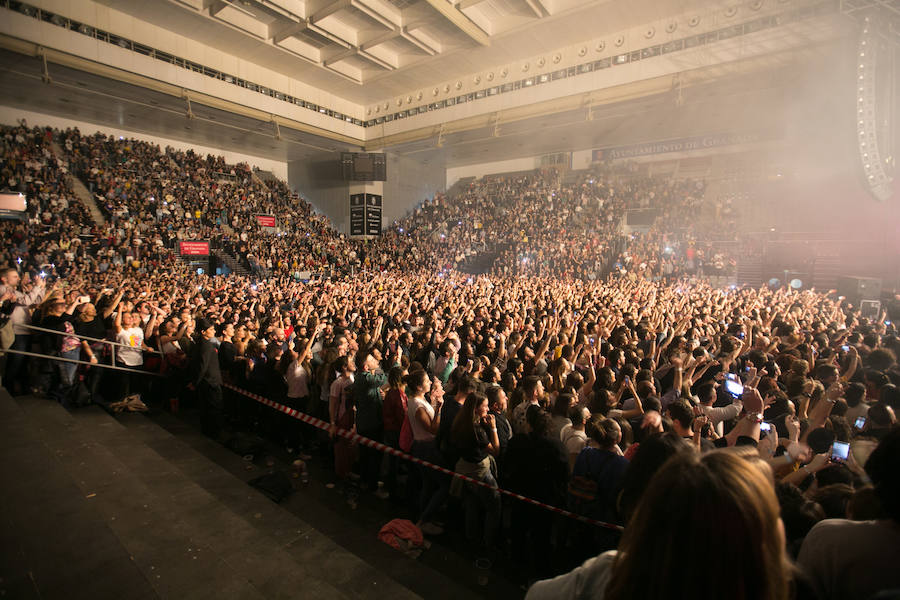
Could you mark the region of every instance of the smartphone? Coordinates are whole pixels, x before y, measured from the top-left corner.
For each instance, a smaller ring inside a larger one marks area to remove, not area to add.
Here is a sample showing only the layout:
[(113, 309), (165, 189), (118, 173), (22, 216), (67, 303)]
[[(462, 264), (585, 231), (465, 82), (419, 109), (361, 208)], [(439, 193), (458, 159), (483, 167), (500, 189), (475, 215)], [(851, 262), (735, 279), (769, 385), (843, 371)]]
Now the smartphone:
[(736, 398), (740, 397), (743, 393), (744, 387), (742, 383), (736, 375), (727, 373), (725, 381), (725, 387), (727, 392)]
[(82, 304), (91, 302), (90, 301), (90, 296), (86, 295), (82, 295), (84, 296), (79, 296), (78, 301), (78, 302)]
[(864, 416), (860, 416), (855, 419), (854, 427), (859, 430), (862, 430), (865, 426), (867, 418)]
[(846, 442), (835, 441), (832, 446), (830, 454), (830, 458), (834, 461), (838, 461), (842, 462), (847, 460), (850, 448), (850, 444)]
[(763, 437), (769, 434), (772, 428), (772, 427), (771, 423), (765, 422), (764, 421), (760, 423), (760, 436)]
[(849, 352), (850, 346), (848, 345), (842, 345), (841, 348), (844, 352)]

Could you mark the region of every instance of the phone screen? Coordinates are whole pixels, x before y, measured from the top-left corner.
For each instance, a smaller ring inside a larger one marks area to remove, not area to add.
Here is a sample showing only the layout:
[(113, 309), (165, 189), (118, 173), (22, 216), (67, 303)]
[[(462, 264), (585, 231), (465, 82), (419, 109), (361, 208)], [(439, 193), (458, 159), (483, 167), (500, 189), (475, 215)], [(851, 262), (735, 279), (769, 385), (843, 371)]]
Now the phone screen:
[(834, 441), (830, 455), (833, 460), (843, 461), (847, 460), (849, 454), (850, 444), (846, 442)]
[(736, 397), (740, 397), (743, 393), (744, 386), (737, 377), (738, 376), (731, 374), (727, 374), (725, 381), (725, 385), (726, 389), (732, 396)]
[(761, 422), (760, 425), (760, 429), (761, 435), (767, 435), (770, 433), (772, 426), (770, 423), (766, 422)]
[(862, 430), (865, 426), (866, 421), (866, 417), (862, 416), (860, 416), (855, 420), (854, 427), (857, 429)]

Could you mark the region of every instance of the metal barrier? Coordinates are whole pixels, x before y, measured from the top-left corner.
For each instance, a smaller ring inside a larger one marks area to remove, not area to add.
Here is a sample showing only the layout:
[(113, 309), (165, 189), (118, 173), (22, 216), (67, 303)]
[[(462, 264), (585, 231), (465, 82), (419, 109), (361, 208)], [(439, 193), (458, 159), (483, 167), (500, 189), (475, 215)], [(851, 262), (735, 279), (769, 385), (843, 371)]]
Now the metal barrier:
[[(0, 356), (7, 354), (16, 354), (31, 357), (73, 363), (93, 367), (130, 372), (134, 373), (136, 370), (130, 368), (118, 366), (114, 364), (111, 365), (99, 362), (93, 363), (76, 359), (72, 359), (54, 355), (50, 355), (18, 350), (6, 349), (0, 351)], [(142, 374), (159, 377), (163, 377), (163, 374), (150, 371), (137, 371)]]
[[(135, 348), (129, 345), (109, 340), (96, 338), (88, 336), (80, 335), (75, 333), (63, 332), (57, 330), (38, 327), (31, 325), (22, 325), (27, 329), (40, 332), (66, 336), (106, 344), (110, 347), (112, 361), (115, 365), (115, 347), (118, 346), (131, 349)], [(141, 349), (142, 352), (154, 354), (162, 354), (162, 352), (152, 349), (145, 350)]]

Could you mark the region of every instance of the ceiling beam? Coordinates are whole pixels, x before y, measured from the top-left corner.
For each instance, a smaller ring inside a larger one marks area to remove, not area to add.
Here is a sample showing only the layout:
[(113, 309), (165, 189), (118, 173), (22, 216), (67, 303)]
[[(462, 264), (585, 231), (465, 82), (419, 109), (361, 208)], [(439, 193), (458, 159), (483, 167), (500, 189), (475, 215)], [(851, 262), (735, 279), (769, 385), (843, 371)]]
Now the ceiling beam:
[(398, 67), (370, 53), (360, 49), (358, 55), (379, 67), (389, 71), (395, 70)]
[(338, 0), (329, 4), (317, 11), (311, 16), (309, 18), (309, 23), (315, 23), (331, 15), (340, 10), (351, 6), (350, 0)]
[(358, 48), (354, 46), (334, 54), (323, 60), (322, 65), (327, 67), (341, 61), (354, 56), (358, 55)]
[(354, 45), (349, 42), (328, 31), (323, 28), (316, 25), (309, 21), (306, 28), (324, 38), (334, 42), (346, 48), (350, 48)]
[(461, 0), (455, 4), (459, 10), (464, 10), (471, 7), (481, 3), (486, 0)]
[(216, 0), (209, 4), (209, 12), (210, 16), (215, 16), (225, 8), (230, 7), (229, 3), (222, 0)]
[(481, 28), (476, 25), (464, 14), (455, 7), (447, 3), (446, 0), (427, 0), (428, 4), (442, 15), (462, 32), (479, 44), (485, 46), (490, 46), (490, 37)]
[(421, 49), (428, 54), (433, 56), (439, 52), (439, 50), (431, 47), (423, 41), (416, 37), (404, 26), (401, 29), (401, 34), (403, 38)]
[(366, 60), (372, 64), (388, 71), (395, 70), (397, 67), (365, 51), (358, 47), (354, 46), (350, 48), (337, 53), (329, 57), (322, 61), (322, 65), (326, 67), (333, 67), (333, 65), (344, 60), (357, 56)]
[(361, 50), (366, 51), (376, 46), (401, 36), (402, 34), (402, 30), (398, 28), (398, 29), (385, 33), (363, 43), (359, 46)]
[(269, 33), (270, 38), (274, 44), (278, 44), (284, 40), (308, 28), (308, 24), (305, 20), (298, 23), (292, 23), (289, 25), (280, 27), (278, 31), (273, 33), (273, 29), (281, 24), (277, 22), (270, 26)]
[(538, 18), (542, 18), (550, 14), (544, 5), (541, 0), (525, 0), (526, 3), (532, 10)]
[(367, 5), (357, 0), (351, 0), (351, 6), (368, 16), (371, 19), (379, 23), (383, 26), (391, 30), (396, 29), (396, 24)]

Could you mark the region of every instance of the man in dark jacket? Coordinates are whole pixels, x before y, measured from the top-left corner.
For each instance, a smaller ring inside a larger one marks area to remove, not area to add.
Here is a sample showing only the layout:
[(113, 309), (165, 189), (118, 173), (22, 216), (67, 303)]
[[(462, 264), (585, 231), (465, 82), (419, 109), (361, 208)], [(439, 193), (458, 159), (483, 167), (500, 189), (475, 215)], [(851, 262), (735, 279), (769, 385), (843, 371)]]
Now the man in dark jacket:
[[(358, 370), (352, 388), (353, 399), (357, 410), (356, 417), (357, 432), (363, 436), (381, 442), (383, 437), (383, 420), (382, 416), (384, 388), (388, 379), (379, 365), (381, 356), (377, 349), (366, 354)], [(374, 491), (381, 498), (387, 498), (387, 492), (378, 489), (382, 455), (380, 451), (361, 445), (359, 449), (360, 467), (362, 482), (370, 491)]]
[[(538, 405), (531, 405), (526, 412), (527, 432), (521, 435), (516, 434), (509, 440), (501, 474), (503, 487), (523, 495), (551, 505), (563, 507), (568, 479), (568, 459), (560, 439), (549, 437), (551, 416)], [(551, 548), (552, 512), (522, 502), (512, 504), (512, 539), (515, 558), (526, 567), (526, 571), (538, 577), (548, 577), (555, 566), (551, 558), (556, 555)]]
[(207, 320), (203, 318), (197, 320), (197, 330), (199, 338), (194, 357), (194, 365), (190, 387), (196, 389), (203, 416), (203, 430), (205, 434), (213, 438), (218, 438), (224, 422), (223, 407), (222, 380), (216, 348), (211, 340), (215, 335), (215, 327)]

